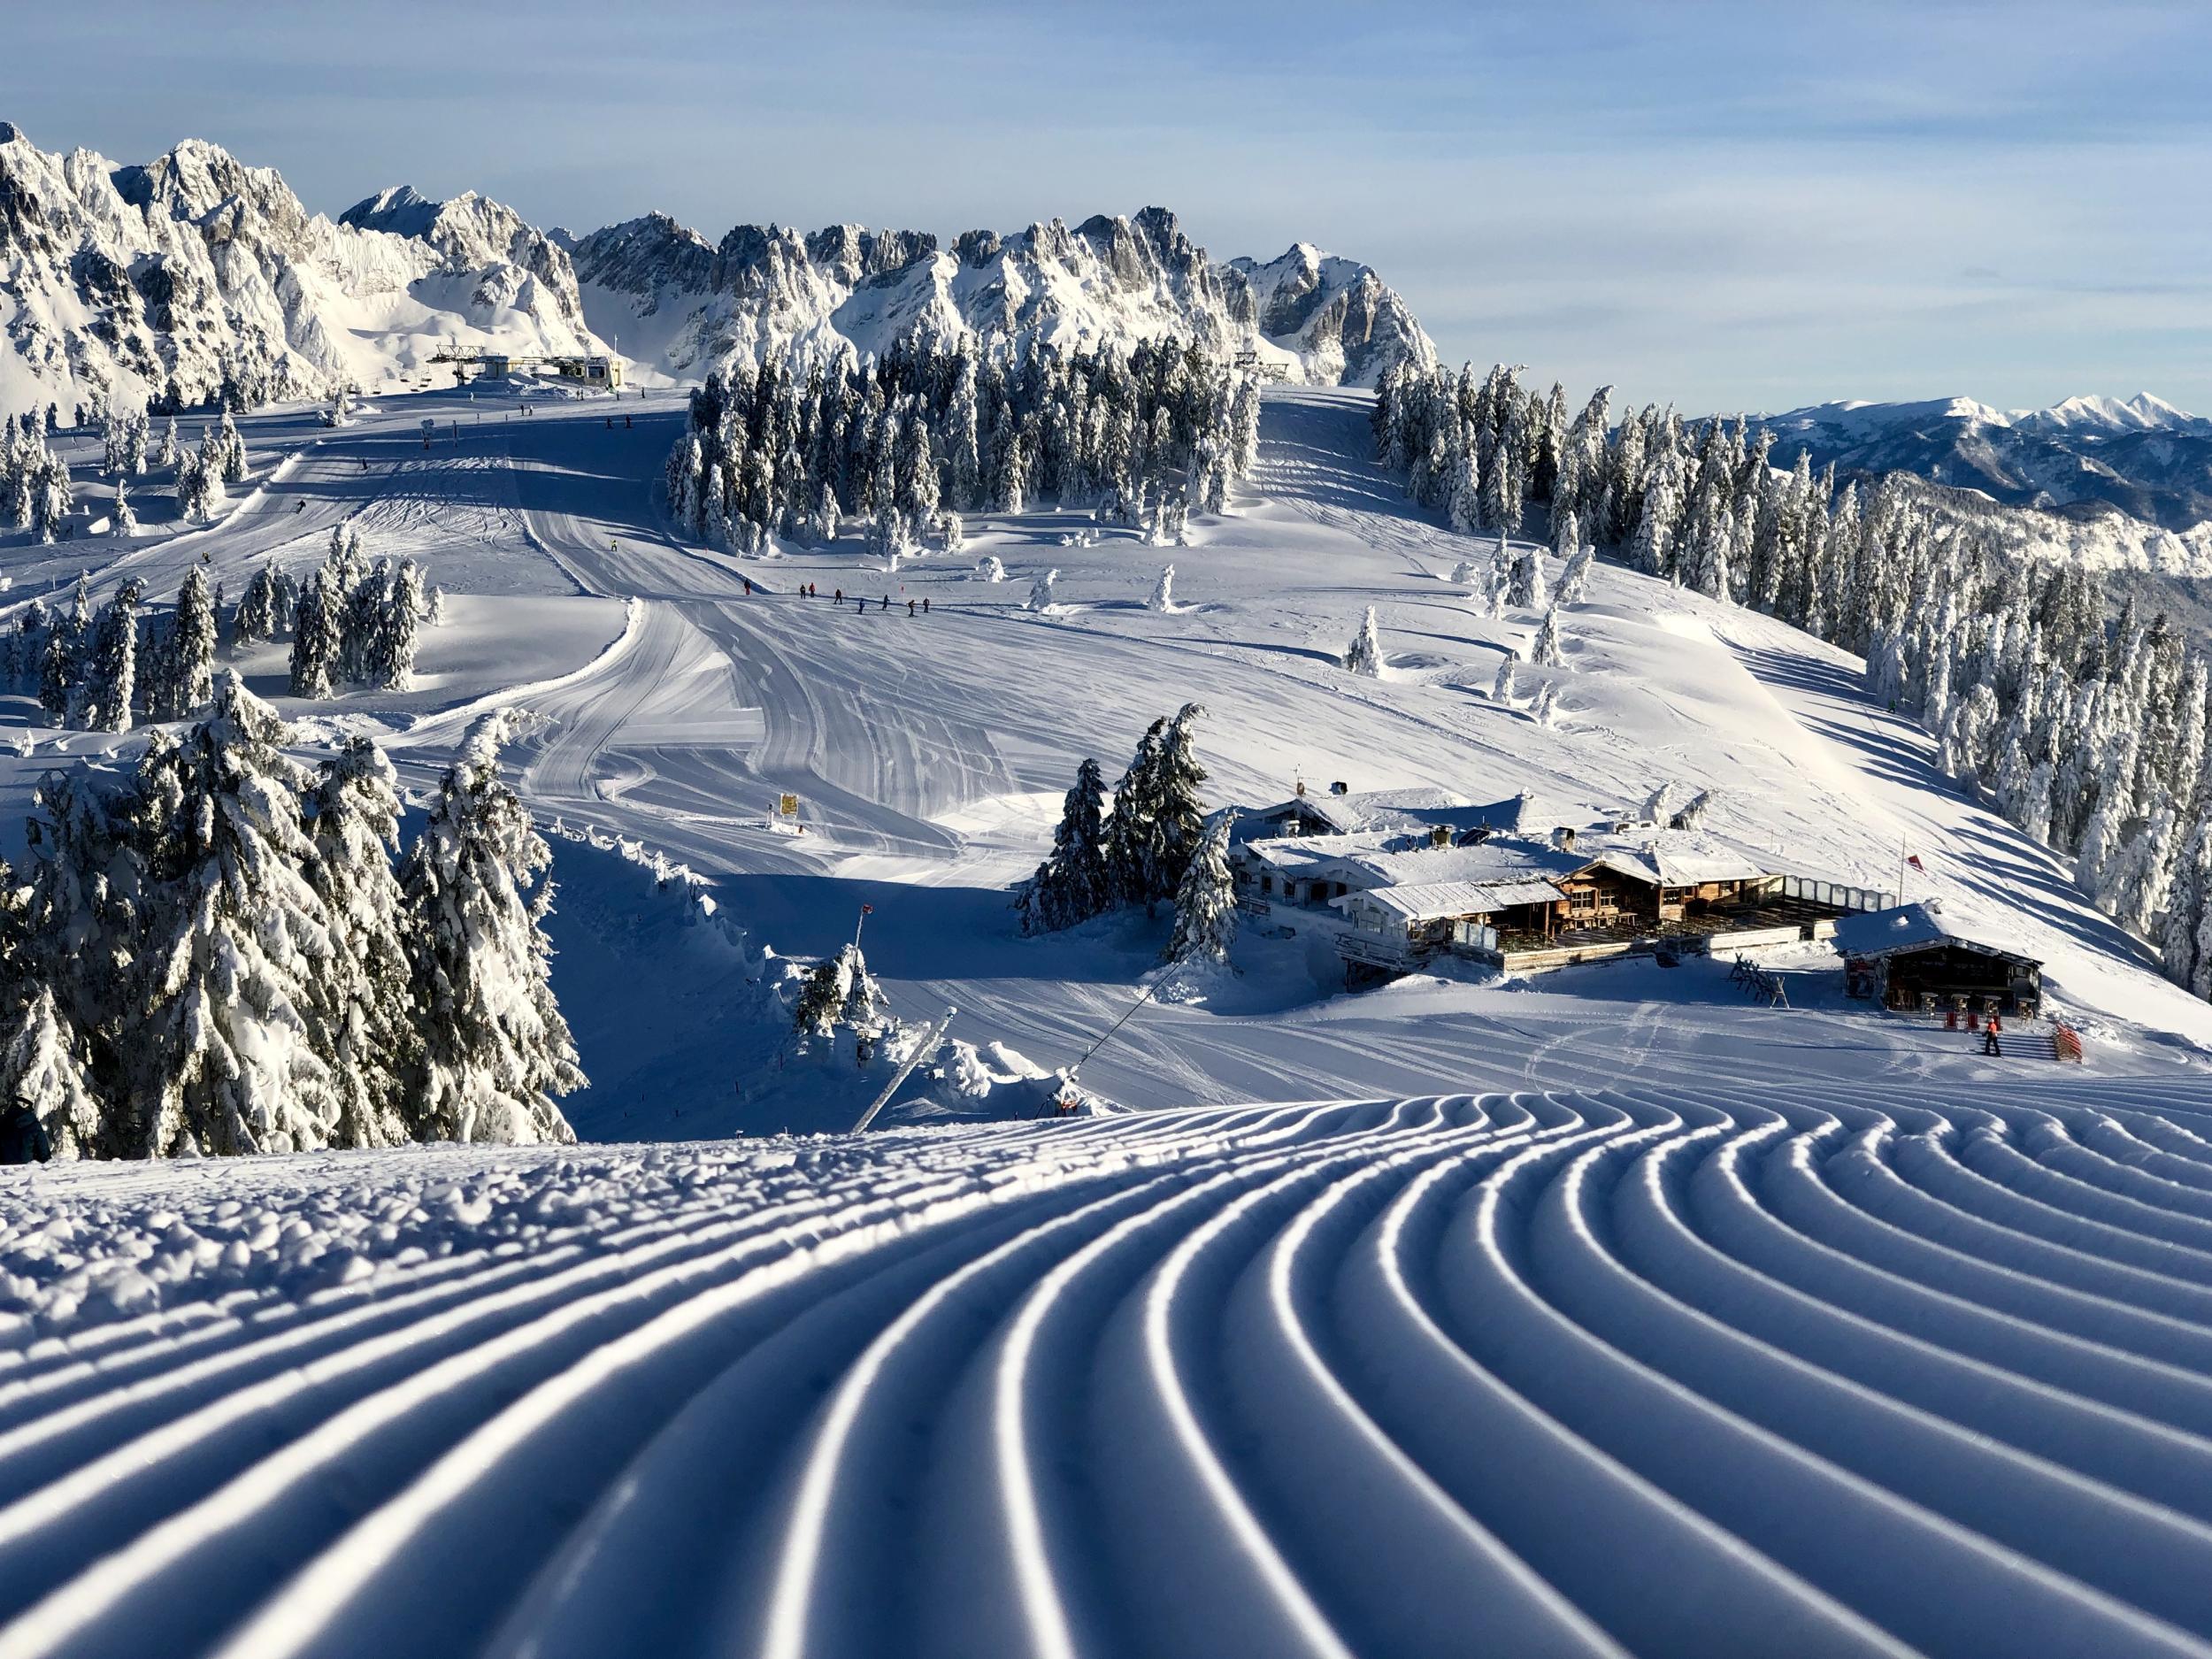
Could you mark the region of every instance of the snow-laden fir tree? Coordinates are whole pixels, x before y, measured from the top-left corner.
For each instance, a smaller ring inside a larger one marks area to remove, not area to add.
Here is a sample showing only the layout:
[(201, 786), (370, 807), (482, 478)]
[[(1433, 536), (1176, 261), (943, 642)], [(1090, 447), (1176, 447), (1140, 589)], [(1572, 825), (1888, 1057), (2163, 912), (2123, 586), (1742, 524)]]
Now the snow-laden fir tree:
[(343, 598), (333, 565), (327, 563), (311, 573), (297, 602), (290, 659), (290, 692), (293, 696), (319, 700), (332, 697), (341, 653)]
[(277, 638), (280, 626), (279, 590), (278, 574), (273, 561), (261, 567), (249, 580), (233, 615), (230, 641), (234, 646), (243, 647)]
[(73, 716), (75, 724), (89, 730), (121, 733), (130, 730), (136, 688), (136, 662), (140, 585), (134, 580), (125, 581), (97, 618)]
[(375, 615), (371, 646), (367, 656), (368, 679), (384, 690), (403, 691), (411, 688), (422, 617), (428, 606), (419, 566), (411, 559), (401, 562)]
[(1145, 902), (1149, 893), (1148, 864), (1156, 836), (1160, 749), (1168, 724), (1165, 716), (1156, 719), (1141, 736), (1131, 761), (1113, 790), (1113, 810), (1103, 828), (1101, 845), (1117, 903)]
[(2200, 997), (2212, 998), (2212, 788), (2200, 788), (2172, 869), (2158, 941), (2163, 970), (2169, 978)]
[(1148, 608), (1159, 612), (1171, 612), (1176, 609), (1172, 595), (1175, 568), (1171, 564), (1164, 567), (1148, 600)]
[(1463, 559), (1455, 563), (1448, 580), (1456, 585), (1475, 585), (1486, 578), (1487, 560), (1479, 565), (1477, 561)]
[(846, 959), (845, 990), (838, 1020), (854, 1033), (858, 1044), (867, 1045), (887, 1030), (893, 1023), (888, 1000), (867, 967), (858, 944), (849, 944), (840, 953)]
[(245, 447), (229, 411), (225, 410), (214, 434), (219, 475), (223, 484), (233, 485), (243, 482), (247, 475), (247, 456)]
[(803, 1036), (831, 1037), (844, 1004), (848, 981), (845, 956), (841, 953), (818, 962), (805, 975), (793, 1009), (794, 1030)]
[(181, 584), (160, 656), (160, 673), (150, 688), (148, 701), (152, 718), (161, 720), (179, 720), (189, 718), (212, 698), (216, 640), (216, 611), (207, 579), (201, 566), (194, 565)]
[(1543, 608), (1547, 602), (1546, 584), (1539, 550), (1532, 546), (1524, 549), (1513, 562), (1511, 581), (1507, 598), (1508, 604), (1517, 609), (1532, 610)]
[(1170, 898), (1179, 890), (1185, 870), (1206, 832), (1201, 790), (1209, 775), (1196, 758), (1195, 725), (1205, 710), (1194, 702), (1184, 705), (1167, 725), (1157, 749), (1156, 762), (1148, 793), (1152, 816), (1147, 856), (1146, 899), (1148, 912), (1155, 901)]
[(1047, 611), (1054, 603), (1053, 591), (1059, 572), (1056, 568), (1046, 570), (1034, 579), (1025, 609), (1033, 612)]
[(442, 626), (447, 619), (446, 596), (442, 586), (434, 583), (430, 588), (425, 620), (432, 626)]
[(1237, 929), (1238, 911), (1227, 854), (1233, 813), (1225, 810), (1210, 826), (1187, 864), (1177, 890), (1174, 929), (1165, 952), (1165, 959), (1179, 965), (1226, 967)]
[(1547, 609), (1533, 638), (1531, 651), (1531, 661), (1537, 666), (1557, 668), (1563, 662), (1559, 628), (1558, 606), (1555, 604)]
[(38, 982), (0, 1033), (0, 1101), (27, 1103), (46, 1130), (58, 1160), (97, 1156), (104, 1150), (103, 1112), (92, 1086), (84, 1041), (61, 1009), (50, 987)]
[(283, 752), (293, 735), (275, 714), (228, 671), (219, 680), (210, 715), (179, 744), (150, 749), (141, 772), (148, 810), (145, 854), (156, 896), (146, 921), (145, 972), (134, 1015), (141, 1035), (131, 1044), (134, 1144), (119, 1148), (127, 1156), (307, 1149), (328, 1145), (335, 1118), (329, 1064), (315, 1052), (307, 1018), (315, 983), (335, 948), (331, 919), (305, 873), (317, 856), (301, 813), (307, 770)]
[(1555, 726), (1557, 716), (1557, 695), (1555, 685), (1547, 680), (1540, 688), (1532, 710), (1532, 715), (1538, 726), (1548, 729)]
[(1000, 583), (1006, 580), (1006, 572), (1002, 560), (996, 555), (986, 555), (976, 565), (974, 574), (977, 580), (990, 583)]
[(1349, 672), (1370, 677), (1379, 677), (1382, 663), (1377, 613), (1374, 606), (1365, 608), (1360, 629), (1348, 648), (1342, 659), (1343, 667)]
[(119, 476), (116, 483), (111, 512), (111, 534), (119, 538), (127, 538), (134, 535), (139, 527), (136, 513), (130, 501), (127, 480)]
[(964, 525), (960, 512), (949, 511), (940, 515), (941, 533), (943, 548), (949, 554), (957, 553), (963, 550), (965, 540)]
[(426, 1133), (457, 1141), (511, 1142), (572, 1141), (574, 1137), (555, 1101), (585, 1084), (573, 1042), (549, 986), (551, 947), (541, 926), (553, 896), (549, 849), (533, 827), (528, 812), (500, 772), (500, 749), (513, 730), (513, 711), (501, 709), (473, 723), (400, 868), (412, 958), (413, 999), (426, 1039), (418, 1119)]
[(1116, 902), (1115, 883), (1107, 864), (1102, 775), (1096, 759), (1086, 758), (1079, 767), (1076, 781), (1064, 798), (1063, 816), (1056, 829), (1053, 851), (1017, 894), (1016, 904), (1024, 933), (1059, 931), (1105, 911)]
[(1679, 831), (1694, 831), (1701, 828), (1716, 803), (1716, 792), (1709, 788), (1695, 795), (1683, 807), (1673, 814), (1668, 821), (1669, 828)]
[(1580, 604), (1586, 601), (1589, 573), (1595, 559), (1595, 548), (1586, 543), (1569, 557), (1561, 575), (1555, 595), (1556, 603), (1566, 605)]
[(356, 735), (322, 765), (308, 804), (314, 856), (307, 875), (331, 923), (334, 949), (313, 982), (309, 1008), (317, 1050), (329, 1066), (335, 1120), (331, 1144), (349, 1147), (396, 1146), (415, 1137), (409, 1089), (420, 1074), (423, 1043), (411, 1002), (412, 973), (405, 930), (406, 910), (389, 856), (397, 846), (400, 803), (396, 772), (384, 755), (369, 738)]
[(1553, 552), (1563, 564), (1574, 559), (1581, 551), (1583, 545), (1578, 520), (1571, 508), (1556, 514), (1554, 526)]
[(1509, 649), (1502, 656), (1491, 693), (1491, 700), (1503, 707), (1511, 708), (1515, 703), (1515, 683), (1517, 657), (1516, 653)]

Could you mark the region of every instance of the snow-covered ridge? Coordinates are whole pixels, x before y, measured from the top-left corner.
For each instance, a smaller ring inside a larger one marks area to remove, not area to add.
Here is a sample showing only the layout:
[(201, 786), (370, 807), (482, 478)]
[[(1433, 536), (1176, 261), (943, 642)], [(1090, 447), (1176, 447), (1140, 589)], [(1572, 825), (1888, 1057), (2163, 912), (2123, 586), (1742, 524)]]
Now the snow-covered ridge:
[(0, 407), (95, 401), (104, 387), (126, 408), (156, 396), (173, 380), (188, 400), (206, 396), (227, 373), (261, 396), (319, 396), (348, 379), (373, 389), (419, 371), (448, 340), (534, 352), (595, 350), (565, 251), (507, 208), (472, 195), (434, 204), (405, 189), (369, 198), (336, 222), (308, 211), (274, 169), (248, 167), (215, 145), (188, 140), (145, 165), (119, 165), (83, 149), (64, 155), (41, 151), (13, 125), (0, 121)]
[(1213, 262), (1164, 209), (1148, 208), (1131, 218), (1094, 216), (1071, 229), (1058, 218), (1007, 237), (985, 229), (964, 232), (946, 247), (931, 233), (833, 226), (808, 235), (778, 226), (739, 225), (716, 243), (657, 213), (566, 241), (594, 329), (672, 375), (696, 375), (740, 354), (757, 358), (788, 350), (878, 352), (903, 339), (941, 344), (1048, 339), (1071, 347), (1179, 335), (1220, 353), (1248, 353), (1287, 379), (1305, 382), (1371, 384), (1394, 362), (1434, 363), (1434, 349), (1403, 301), (1368, 266), (1299, 244), (1272, 262)]

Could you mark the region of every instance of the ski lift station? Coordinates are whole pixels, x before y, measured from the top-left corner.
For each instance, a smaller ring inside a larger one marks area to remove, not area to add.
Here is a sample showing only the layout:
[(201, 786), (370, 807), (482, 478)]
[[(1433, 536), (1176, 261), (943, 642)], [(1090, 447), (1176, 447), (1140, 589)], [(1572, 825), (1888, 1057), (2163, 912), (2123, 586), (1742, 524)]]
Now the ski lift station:
[(604, 355), (571, 356), (520, 356), (488, 352), (478, 358), (481, 376), (495, 379), (510, 378), (518, 369), (547, 373), (558, 379), (582, 383), (598, 389), (618, 389), (623, 385), (620, 362)]
[(450, 349), (439, 353), (431, 360), (456, 364), (457, 373), (473, 368), (476, 378), (508, 379), (518, 372), (543, 373), (595, 389), (619, 390), (623, 383), (621, 360), (604, 354), (518, 354), (496, 350), (471, 351)]

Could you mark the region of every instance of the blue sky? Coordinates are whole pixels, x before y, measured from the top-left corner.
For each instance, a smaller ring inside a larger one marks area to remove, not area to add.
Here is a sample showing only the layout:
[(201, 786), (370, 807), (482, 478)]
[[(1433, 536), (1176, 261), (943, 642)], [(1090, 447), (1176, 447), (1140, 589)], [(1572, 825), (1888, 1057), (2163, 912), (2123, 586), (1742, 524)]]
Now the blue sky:
[(1, 29), (0, 110), (41, 143), (139, 161), (191, 134), (281, 170), (311, 207), (334, 213), (385, 183), (494, 195), (538, 222), (584, 229), (658, 206), (714, 236), (738, 221), (895, 224), (950, 234), (1164, 204), (1214, 254), (1271, 256), (1299, 238), (1371, 263), (1407, 296), (1448, 357), (1517, 361), (1579, 393), (1598, 381), (1694, 410), (1965, 394), (2006, 407), (2147, 389), (2202, 411), (2212, 403), (2212, 10), (2194, 4), (1677, 4), (1152, 5), (440, 4), (264, 6), (106, 0), (99, 6), (12, 4)]

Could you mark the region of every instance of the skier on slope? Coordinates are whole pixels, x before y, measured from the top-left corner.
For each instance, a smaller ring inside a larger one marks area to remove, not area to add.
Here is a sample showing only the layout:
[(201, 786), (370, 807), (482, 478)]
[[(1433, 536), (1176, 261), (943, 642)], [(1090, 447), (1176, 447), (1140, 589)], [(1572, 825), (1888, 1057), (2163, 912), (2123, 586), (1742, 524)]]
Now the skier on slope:
[(1988, 1017), (1985, 1025), (1983, 1052), (1985, 1056), (2001, 1057), (2001, 1050), (2000, 1043), (2000, 1018), (1993, 1010)]
[(910, 618), (913, 618), (917, 613), (917, 604), (915, 600), (910, 598), (907, 603)]

